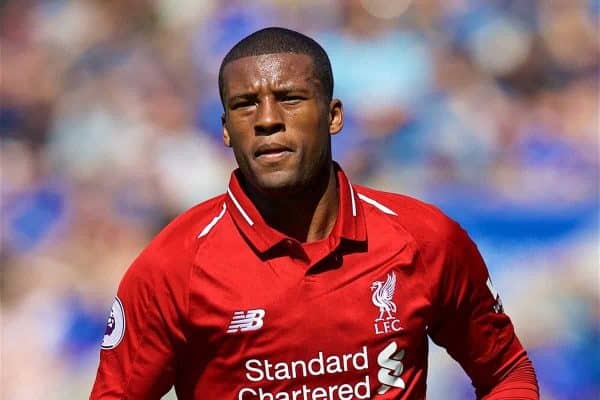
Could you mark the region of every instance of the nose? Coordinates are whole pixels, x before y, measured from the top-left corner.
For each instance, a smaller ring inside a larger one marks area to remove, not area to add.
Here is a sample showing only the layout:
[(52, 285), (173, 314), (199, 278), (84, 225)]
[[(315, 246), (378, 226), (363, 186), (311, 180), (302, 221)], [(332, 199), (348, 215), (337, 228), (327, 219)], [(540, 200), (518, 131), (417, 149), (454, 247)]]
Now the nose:
[(276, 100), (268, 97), (259, 103), (255, 123), (255, 132), (259, 135), (270, 135), (285, 130), (285, 125)]

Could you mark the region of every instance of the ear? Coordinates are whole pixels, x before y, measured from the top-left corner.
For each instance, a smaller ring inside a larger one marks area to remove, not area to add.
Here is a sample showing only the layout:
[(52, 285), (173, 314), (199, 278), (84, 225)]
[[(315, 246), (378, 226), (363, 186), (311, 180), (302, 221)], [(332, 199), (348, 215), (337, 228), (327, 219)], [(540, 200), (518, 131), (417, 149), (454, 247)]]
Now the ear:
[(342, 130), (344, 123), (344, 118), (343, 105), (341, 100), (335, 98), (331, 100), (329, 108), (329, 131), (332, 136), (338, 133)]
[(231, 147), (231, 141), (228, 130), (227, 131), (225, 114), (224, 112), (221, 116), (222, 127), (223, 141), (224, 145), (227, 147)]

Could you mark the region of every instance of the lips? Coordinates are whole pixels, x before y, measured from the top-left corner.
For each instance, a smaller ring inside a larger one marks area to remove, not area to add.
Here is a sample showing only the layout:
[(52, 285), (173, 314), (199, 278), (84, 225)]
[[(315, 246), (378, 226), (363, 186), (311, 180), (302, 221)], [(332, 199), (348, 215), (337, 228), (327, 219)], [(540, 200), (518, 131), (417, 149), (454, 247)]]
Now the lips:
[(268, 157), (274, 157), (284, 155), (290, 152), (293, 152), (291, 148), (282, 144), (276, 143), (270, 143), (268, 144), (262, 144), (256, 149), (254, 154), (255, 158)]

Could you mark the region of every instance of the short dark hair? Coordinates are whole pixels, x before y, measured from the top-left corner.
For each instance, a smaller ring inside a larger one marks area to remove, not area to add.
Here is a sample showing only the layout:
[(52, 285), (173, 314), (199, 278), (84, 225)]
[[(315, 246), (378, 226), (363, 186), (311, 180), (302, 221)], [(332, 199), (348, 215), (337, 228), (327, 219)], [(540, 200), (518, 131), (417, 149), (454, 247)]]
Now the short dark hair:
[(278, 27), (270, 27), (254, 32), (237, 43), (225, 56), (220, 66), (218, 80), (220, 97), (223, 105), (225, 105), (224, 96), (224, 85), (223, 72), (226, 65), (231, 62), (245, 57), (279, 53), (291, 53), (308, 55), (313, 61), (315, 73), (322, 85), (327, 101), (330, 101), (333, 95), (333, 77), (331, 65), (328, 55), (322, 47), (313, 39), (303, 34), (289, 29)]

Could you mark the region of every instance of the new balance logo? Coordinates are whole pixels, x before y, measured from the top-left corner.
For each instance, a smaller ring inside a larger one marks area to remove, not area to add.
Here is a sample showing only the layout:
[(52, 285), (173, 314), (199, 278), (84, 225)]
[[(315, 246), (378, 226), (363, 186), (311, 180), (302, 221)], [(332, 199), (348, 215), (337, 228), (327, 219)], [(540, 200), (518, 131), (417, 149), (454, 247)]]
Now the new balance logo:
[(242, 311), (235, 311), (227, 331), (227, 333), (233, 333), (241, 331), (241, 332), (257, 330), (263, 326), (263, 319), (265, 315), (265, 310), (261, 309), (253, 309), (246, 312)]
[(384, 394), (393, 387), (394, 388), (405, 389), (405, 383), (401, 376), (404, 368), (402, 361), (405, 351), (403, 350), (397, 351), (398, 347), (396, 343), (392, 341), (379, 354), (377, 358), (377, 364), (381, 367), (378, 373), (378, 379), (381, 384), (377, 392), (379, 394)]

